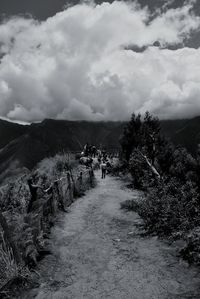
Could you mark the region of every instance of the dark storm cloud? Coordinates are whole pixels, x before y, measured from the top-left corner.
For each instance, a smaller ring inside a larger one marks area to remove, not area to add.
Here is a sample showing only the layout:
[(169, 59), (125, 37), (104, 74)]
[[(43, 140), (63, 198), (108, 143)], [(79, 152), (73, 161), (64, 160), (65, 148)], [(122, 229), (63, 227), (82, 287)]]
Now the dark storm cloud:
[[(82, 2), (78, 0), (0, 0), (0, 14), (5, 14), (9, 16), (13, 15), (24, 14), (26, 13), (31, 14), (36, 18), (42, 20), (54, 15), (58, 12), (62, 10), (64, 6), (67, 4), (73, 5)], [(186, 1), (184, 0), (138, 0), (137, 2), (143, 7), (147, 6), (151, 10), (155, 10), (156, 8), (160, 8), (164, 6), (170, 8), (175, 8), (183, 6)], [(200, 14), (200, 4), (197, 0), (194, 7), (196, 14)], [(97, 0), (93, 1), (99, 4), (105, 1)], [(114, 1), (107, 1), (111, 3)]]
[[(74, 5), (84, 1), (76, 0), (0, 0), (0, 19), (1, 19), (15, 15), (31, 15), (35, 18), (39, 20), (44, 20), (54, 15), (58, 12), (62, 11), (66, 5)], [(173, 8), (181, 7), (190, 0), (138, 0), (137, 2), (143, 7), (147, 7), (152, 12), (160, 8), (166, 9)], [(185, 45), (192, 47), (197, 47), (196, 48), (200, 46), (200, 32), (196, 32), (191, 35), (189, 39), (185, 41)], [(200, 16), (200, 1), (194, 1), (194, 8), (195, 14)], [(101, 0), (97, 0), (93, 1), (99, 4), (105, 1)], [(108, 0), (108, 2), (112, 3), (112, 0)], [(181, 45), (177, 46), (181, 48)]]
[[(34, 17), (40, 20), (42, 20), (54, 15), (57, 12), (62, 10), (67, 1), (65, 0), (1, 0), (0, 3), (0, 14), (6, 14), (7, 16), (23, 14), (30, 14)], [(74, 3), (76, 3), (76, 0), (73, 0)]]

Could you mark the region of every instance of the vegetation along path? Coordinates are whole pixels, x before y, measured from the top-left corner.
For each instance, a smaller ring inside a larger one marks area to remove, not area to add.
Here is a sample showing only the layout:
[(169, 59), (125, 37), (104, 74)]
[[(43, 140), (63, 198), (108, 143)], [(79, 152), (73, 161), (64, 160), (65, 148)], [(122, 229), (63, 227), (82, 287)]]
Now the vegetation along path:
[(71, 298), (75, 299), (84, 298), (88, 299), (109, 298), (132, 299), (169, 298), (200, 298), (200, 275), (197, 269), (188, 266), (175, 255), (175, 250), (164, 242), (158, 240), (154, 237), (141, 237), (138, 226), (141, 221), (138, 215), (131, 212), (126, 212), (120, 209), (120, 202), (138, 195), (137, 191), (129, 191), (121, 180), (111, 177), (101, 180), (100, 172), (96, 173), (98, 184), (96, 188), (89, 191), (85, 196), (73, 203), (68, 214), (60, 214), (63, 216), (53, 229), (51, 236), (52, 255), (47, 256), (40, 264), (38, 270), (41, 275), (41, 283), (38, 289), (31, 290), (28, 294), (24, 294), (21, 298), (35, 298), (39, 299), (52, 298), (66, 299)]

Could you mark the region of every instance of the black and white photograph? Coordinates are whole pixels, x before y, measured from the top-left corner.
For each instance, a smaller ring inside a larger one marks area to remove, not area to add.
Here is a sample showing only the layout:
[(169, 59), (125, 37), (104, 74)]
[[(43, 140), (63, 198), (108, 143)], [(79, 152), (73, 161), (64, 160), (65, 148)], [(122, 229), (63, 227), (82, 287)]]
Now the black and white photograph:
[(200, 0), (195, 0), (55, 0), (0, 0), (0, 299), (200, 299)]

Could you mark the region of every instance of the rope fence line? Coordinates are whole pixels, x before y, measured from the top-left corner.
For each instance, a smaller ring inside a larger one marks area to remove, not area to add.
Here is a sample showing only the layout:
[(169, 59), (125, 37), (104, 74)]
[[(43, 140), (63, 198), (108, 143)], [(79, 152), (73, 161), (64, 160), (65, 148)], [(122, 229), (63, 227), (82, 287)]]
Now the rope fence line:
[(38, 196), (31, 206), (29, 213), (24, 213), (24, 228), (22, 233), (23, 243), (23, 252), (19, 252), (18, 242), (14, 241), (13, 233), (9, 233), (9, 226), (6, 218), (1, 211), (0, 213), (0, 223), (4, 236), (4, 238), (8, 251), (12, 252), (15, 263), (18, 264), (22, 262), (26, 264), (31, 268), (36, 266), (38, 258), (42, 250), (41, 242), (40, 241), (48, 233), (58, 214), (59, 210), (67, 212), (67, 208), (71, 205), (76, 198), (84, 194), (85, 191), (94, 186), (94, 174), (92, 169), (87, 169), (86, 171), (81, 171), (76, 175), (73, 174), (71, 170), (67, 171), (65, 175), (51, 182), (49, 187), (43, 191), (43, 195)]
[[(0, 212), (0, 225), (2, 233), (0, 239), (0, 243), (2, 240), (4, 251), (8, 253), (12, 263), (16, 265), (16, 269), (20, 269), (28, 266), (29, 270), (35, 267), (40, 259), (45, 253), (46, 240), (52, 226), (57, 218), (63, 216), (58, 212), (61, 211), (68, 212), (68, 207), (74, 202), (76, 198), (84, 195), (85, 191), (95, 186), (94, 172), (95, 168), (95, 162), (92, 167), (82, 168), (75, 172), (69, 169), (65, 172), (60, 173), (60, 177), (56, 178), (49, 182), (49, 187), (47, 184), (45, 187), (41, 186), (42, 192), (36, 192), (36, 199), (30, 206), (30, 212), (27, 211), (27, 198), (32, 195), (26, 182), (30, 175), (25, 174), (16, 180), (16, 185), (20, 185), (11, 190), (11, 196), (8, 202), (14, 198), (20, 198), (20, 202), (24, 201), (25, 206), (22, 205), (19, 211), (17, 206), (12, 205), (12, 212), (20, 219), (20, 227), (13, 227), (13, 221), (10, 217), (10, 212), (6, 210)], [(13, 184), (8, 183), (3, 186), (0, 186), (0, 195), (1, 199), (7, 198), (6, 188), (13, 188)], [(66, 160), (70, 161), (72, 155), (80, 154), (80, 151), (71, 151), (66, 153)], [(118, 149), (109, 150), (109, 151), (118, 155)], [(38, 175), (39, 181), (42, 180), (42, 176)], [(6, 208), (7, 200), (3, 203)]]
[[(69, 207), (76, 197), (83, 195), (85, 191), (94, 186), (94, 174), (92, 166), (91, 168), (85, 169), (74, 175), (72, 170), (68, 170), (63, 176), (50, 182), (49, 187), (45, 189), (40, 186), (43, 195), (35, 196), (35, 200), (29, 205), (29, 211), (26, 211), (24, 215), (24, 224), (25, 226), (23, 236), (25, 240), (24, 245), (24, 251), (22, 255), (19, 251), (17, 245), (13, 240), (12, 232), (10, 235), (7, 229), (9, 226), (3, 212), (0, 211), (0, 225), (3, 231), (7, 248), (13, 252), (14, 259), (17, 264), (23, 260), (31, 267), (37, 264), (37, 256), (40, 250), (39, 240), (41, 236), (47, 232), (54, 221), (54, 220), (59, 209), (66, 212), (67, 207)], [(116, 148), (109, 148), (108, 151), (118, 155), (120, 149)], [(71, 155), (80, 153), (80, 151), (65, 152), (70, 160)], [(4, 193), (3, 189), (9, 186), (9, 184), (0, 187), (0, 197)], [(24, 184), (23, 180), (20, 184)], [(20, 186), (19, 190), (21, 190)], [(29, 202), (30, 204), (31, 198)]]

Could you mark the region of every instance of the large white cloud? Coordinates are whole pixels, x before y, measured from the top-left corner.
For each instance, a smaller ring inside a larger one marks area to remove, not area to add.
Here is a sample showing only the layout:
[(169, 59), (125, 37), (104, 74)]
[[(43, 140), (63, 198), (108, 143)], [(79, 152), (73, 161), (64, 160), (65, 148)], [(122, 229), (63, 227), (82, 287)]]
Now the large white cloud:
[[(153, 17), (147, 9), (142, 9), (135, 4), (129, 4), (122, 2), (113, 2), (112, 4), (104, 3), (100, 5), (88, 4), (82, 4), (70, 8), (41, 23), (31, 19), (15, 18), (7, 21), (0, 26), (0, 38), (1, 52), (3, 56), (0, 67), (0, 112), (2, 116), (25, 121), (36, 121), (45, 118), (52, 118), (100, 120), (124, 120), (130, 118), (130, 113), (149, 110), (164, 118), (192, 116), (200, 113), (200, 50), (185, 48), (174, 51), (161, 48), (167, 45), (179, 44), (194, 30), (198, 29), (200, 25), (200, 19), (192, 13), (192, 4), (186, 4), (182, 7), (177, 9), (170, 9)], [(147, 46), (146, 51), (139, 53), (124, 49), (131, 44), (140, 47)], [(159, 48), (151, 46), (155, 41), (159, 41), (162, 46)]]

